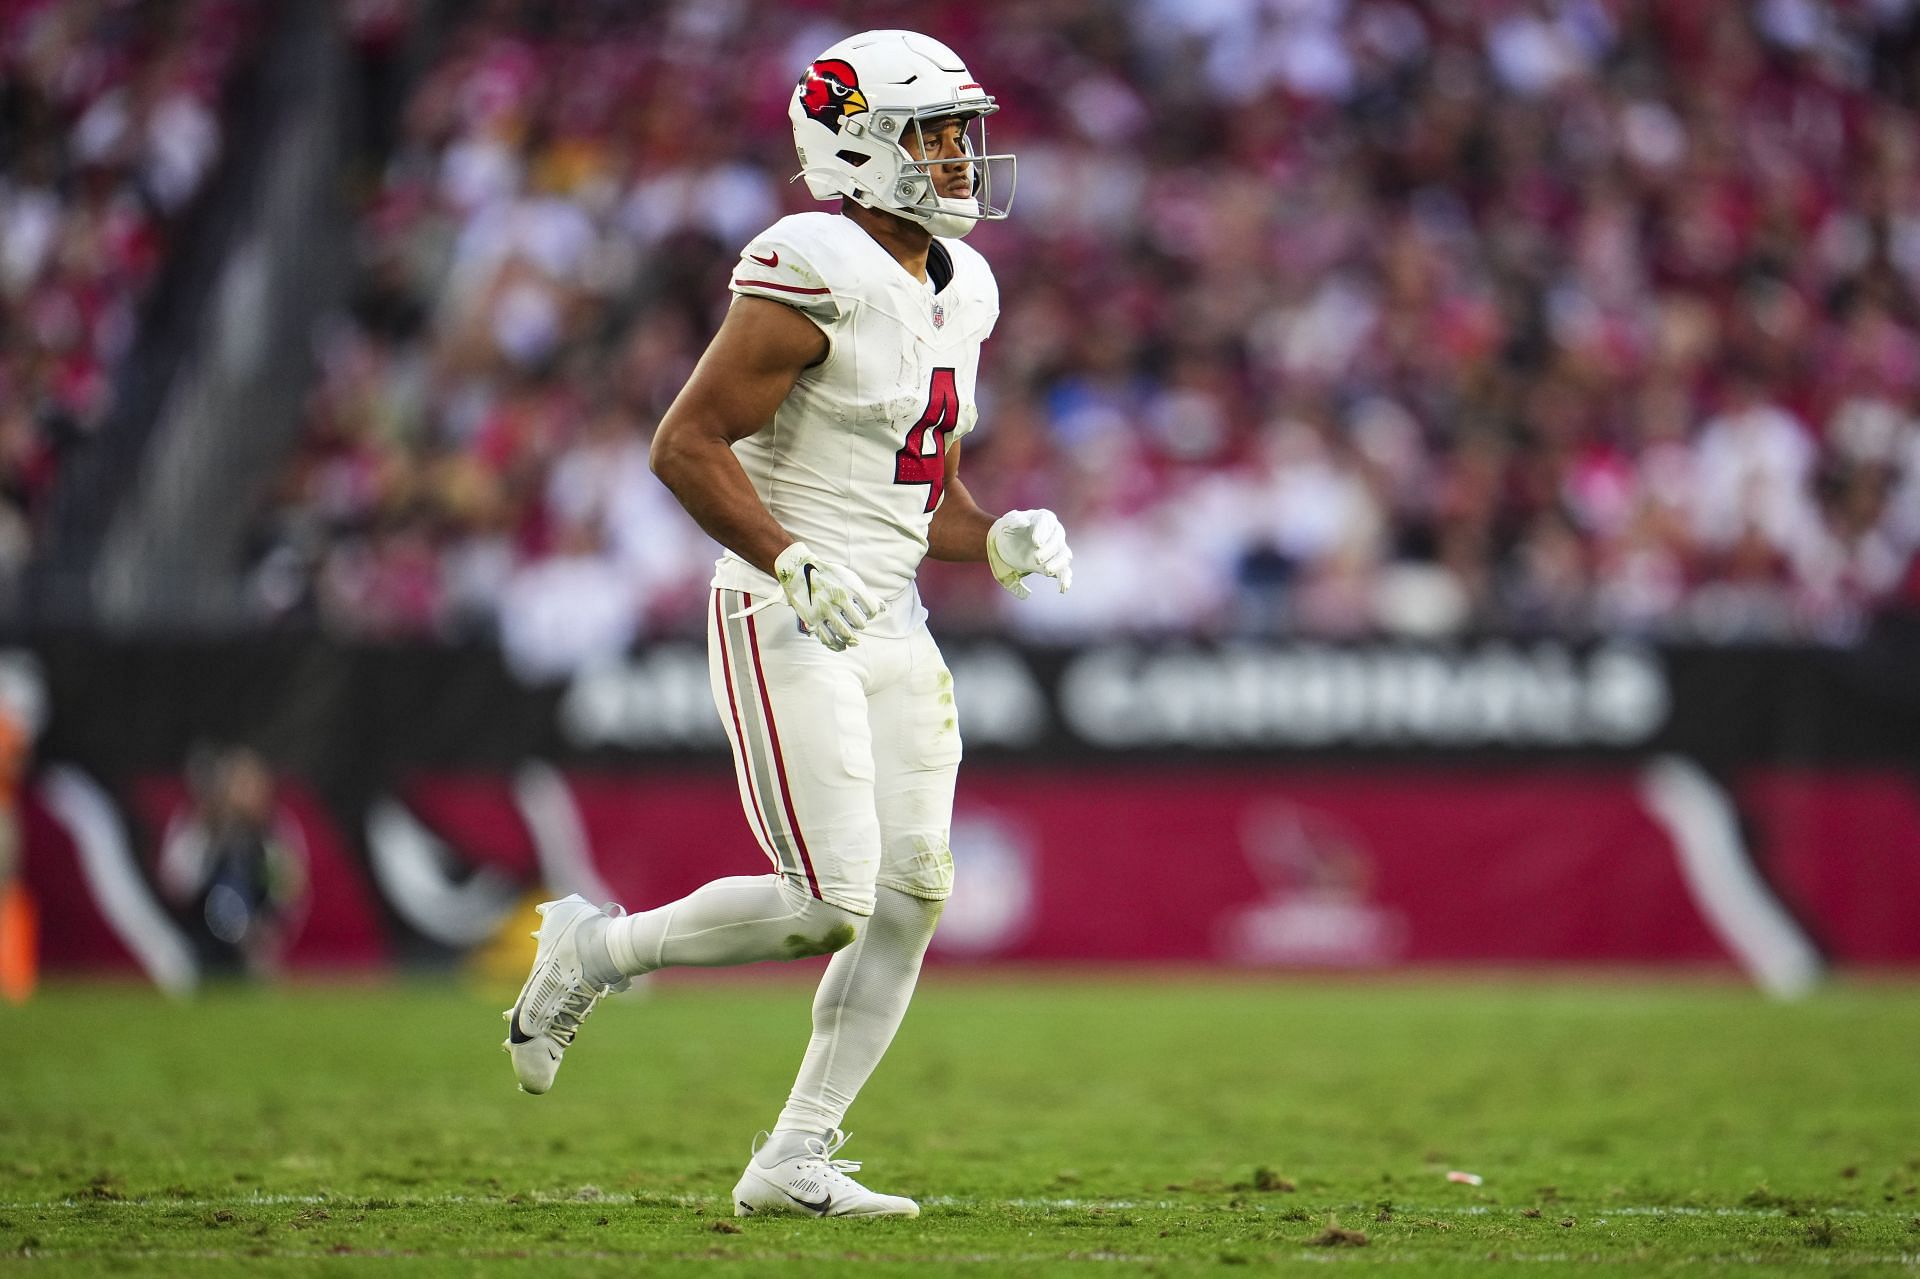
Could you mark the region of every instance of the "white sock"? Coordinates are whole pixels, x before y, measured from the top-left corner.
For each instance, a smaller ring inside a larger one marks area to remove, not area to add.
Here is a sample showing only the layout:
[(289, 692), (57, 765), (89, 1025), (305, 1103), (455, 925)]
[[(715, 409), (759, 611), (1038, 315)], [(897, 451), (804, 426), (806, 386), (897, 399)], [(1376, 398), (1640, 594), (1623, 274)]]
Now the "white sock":
[[(635, 976), (670, 966), (727, 966), (767, 960), (803, 958), (838, 951), (854, 941), (860, 917), (817, 899), (785, 877), (770, 875), (754, 877), (730, 877), (711, 881), (684, 898), (654, 910), (610, 920), (596, 941), (604, 944), (607, 962), (622, 975)], [(588, 979), (595, 981), (599, 946), (589, 941)]]
[(795, 1084), (762, 1154), (768, 1164), (803, 1149), (805, 1138), (836, 1128), (889, 1046), (911, 999), (921, 964), (944, 905), (881, 886), (877, 893), (876, 909), (854, 943), (835, 954), (818, 989), (813, 1007), (813, 1032)]
[(755, 1159), (762, 1167), (771, 1168), (786, 1160), (806, 1153), (808, 1139), (826, 1140), (829, 1129), (807, 1130), (776, 1128), (755, 1155)]

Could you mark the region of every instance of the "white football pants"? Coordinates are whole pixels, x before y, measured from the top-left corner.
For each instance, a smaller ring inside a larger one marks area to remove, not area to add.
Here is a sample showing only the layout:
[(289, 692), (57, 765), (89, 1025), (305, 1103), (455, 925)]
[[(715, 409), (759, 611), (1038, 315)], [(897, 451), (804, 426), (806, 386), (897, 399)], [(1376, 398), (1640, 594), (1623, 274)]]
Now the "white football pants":
[(756, 838), (778, 871), (817, 899), (862, 917), (873, 913), (878, 885), (924, 900), (943, 902), (951, 892), (953, 870), (949, 842), (954, 791), (961, 747), (950, 672), (924, 623), (897, 637), (863, 633), (859, 645), (835, 654), (804, 633), (784, 598), (754, 615), (740, 615), (757, 601), (742, 591), (714, 590), (708, 630), (711, 687), (732, 747), (742, 804)]

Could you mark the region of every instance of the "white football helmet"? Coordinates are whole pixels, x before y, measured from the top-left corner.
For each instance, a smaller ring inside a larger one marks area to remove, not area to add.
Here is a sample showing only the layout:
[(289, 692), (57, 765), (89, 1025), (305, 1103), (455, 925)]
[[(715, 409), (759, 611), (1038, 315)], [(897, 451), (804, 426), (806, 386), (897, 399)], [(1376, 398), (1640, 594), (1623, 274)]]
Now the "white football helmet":
[[(797, 85), (788, 110), (803, 176), (816, 199), (846, 198), (923, 223), (934, 236), (963, 237), (980, 221), (1005, 219), (1012, 200), (1016, 163), (1012, 154), (992, 155), (986, 149), (986, 117), (999, 108), (949, 47), (924, 35), (904, 30), (875, 30), (848, 37), (826, 50), (809, 66)], [(961, 117), (967, 158), (972, 167), (972, 193), (965, 199), (940, 197), (929, 170), (953, 159), (914, 159), (904, 140), (919, 137), (923, 123)]]

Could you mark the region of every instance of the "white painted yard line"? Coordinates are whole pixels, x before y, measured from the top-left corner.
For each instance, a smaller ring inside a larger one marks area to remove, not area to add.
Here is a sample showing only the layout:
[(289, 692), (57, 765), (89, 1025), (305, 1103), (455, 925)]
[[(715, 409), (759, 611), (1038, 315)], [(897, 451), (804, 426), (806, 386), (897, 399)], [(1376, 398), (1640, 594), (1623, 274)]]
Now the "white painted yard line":
[[(1216, 1204), (1193, 1200), (1112, 1200), (1057, 1198), (1020, 1198), (992, 1200), (945, 1196), (922, 1197), (922, 1205), (965, 1207), (990, 1206), (1057, 1209), (1168, 1209), (1212, 1207)], [(1596, 1221), (1609, 1215), (1632, 1216), (1676, 1216), (1785, 1217), (1794, 1215), (1781, 1208), (1734, 1206), (1708, 1207), (1652, 1205), (1631, 1205), (1596, 1207), (1582, 1200), (1554, 1204), (1557, 1216), (1584, 1212)], [(1394, 1216), (1477, 1215), (1518, 1214), (1523, 1208), (1541, 1206), (1530, 1202), (1501, 1205), (1426, 1205), (1392, 1200)], [(1909, 1217), (1915, 1215), (1913, 1208), (1871, 1209), (1809, 1206), (1797, 1215)], [(1293, 1194), (1288, 1201), (1241, 1205), (1241, 1209), (1262, 1213), (1295, 1208), (1314, 1201)], [(1354, 1208), (1373, 1211), (1378, 1201), (1353, 1204)]]
[[(25, 1255), (30, 1259), (110, 1258), (115, 1260), (208, 1261), (408, 1259), (569, 1261), (573, 1260), (668, 1261), (792, 1261), (796, 1255), (787, 1247), (774, 1252), (744, 1248), (728, 1249), (720, 1256), (711, 1250), (666, 1252), (643, 1249), (461, 1248), (427, 1251), (389, 1248), (357, 1249), (343, 1255), (309, 1249), (268, 1249), (252, 1246), (245, 1249), (35, 1249)], [(858, 1262), (882, 1264), (971, 1264), (1038, 1265), (1066, 1262), (1099, 1262), (1138, 1265), (1180, 1264), (1197, 1260), (1178, 1256), (1071, 1250), (1060, 1252), (922, 1254), (890, 1251), (858, 1252)], [(1290, 1253), (1253, 1251), (1250, 1262), (1287, 1261), (1354, 1265), (1403, 1264), (1426, 1265), (1467, 1258), (1370, 1246), (1364, 1249), (1303, 1249)], [(1811, 1269), (1876, 1265), (1920, 1266), (1920, 1253), (1889, 1254), (1840, 1252), (1790, 1257), (1792, 1265)], [(1574, 1252), (1499, 1252), (1499, 1264), (1593, 1265), (1625, 1261), (1593, 1250)], [(1777, 1253), (1688, 1253), (1667, 1260), (1693, 1265), (1780, 1265), (1788, 1259)], [(838, 1248), (835, 1259), (847, 1259), (846, 1249)]]
[[(81, 1197), (34, 1201), (0, 1201), (0, 1212), (87, 1207), (209, 1209), (245, 1207), (307, 1205), (379, 1210), (475, 1204), (510, 1205), (510, 1196), (453, 1194), (430, 1195), (337, 1193), (333, 1194), (260, 1194), (224, 1197), (94, 1199)], [(1575, 1215), (1588, 1222), (1601, 1223), (1611, 1216), (1767, 1218), (1803, 1217), (1910, 1218), (1916, 1215), (1913, 1207), (1865, 1208), (1814, 1205), (1793, 1213), (1781, 1208), (1735, 1206), (1633, 1205), (1596, 1206), (1578, 1201), (1553, 1205), (1553, 1216)], [(1218, 1203), (1202, 1200), (1159, 1200), (1044, 1198), (997, 1199), (954, 1196), (928, 1196), (919, 1200), (926, 1207), (1043, 1209), (1048, 1210), (1199, 1210), (1220, 1207)], [(721, 1195), (533, 1192), (523, 1196), (521, 1202), (543, 1206), (655, 1206), (708, 1207), (726, 1202)], [(1423, 1204), (1394, 1201), (1394, 1217), (1516, 1215), (1533, 1204), (1489, 1205)], [(1298, 1195), (1270, 1203), (1241, 1203), (1239, 1210), (1265, 1215), (1307, 1206)], [(1351, 1203), (1350, 1210), (1372, 1212), (1373, 1204)], [(1322, 1206), (1307, 1209), (1316, 1214), (1341, 1209)]]

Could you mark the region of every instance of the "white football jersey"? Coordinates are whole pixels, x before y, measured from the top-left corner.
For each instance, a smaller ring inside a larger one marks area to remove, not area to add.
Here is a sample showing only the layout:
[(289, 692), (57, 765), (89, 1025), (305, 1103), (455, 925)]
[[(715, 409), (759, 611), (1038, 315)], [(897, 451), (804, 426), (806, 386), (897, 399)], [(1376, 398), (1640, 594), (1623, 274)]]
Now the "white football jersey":
[[(976, 423), (975, 393), (980, 347), (998, 319), (998, 288), (982, 255), (957, 240), (936, 239), (933, 258), (944, 250), (953, 272), (943, 288), (916, 279), (851, 218), (834, 213), (809, 212), (782, 218), (745, 247), (729, 286), (735, 294), (772, 299), (798, 308), (824, 330), (830, 346), (824, 361), (804, 372), (767, 427), (732, 446), (758, 494), (779, 523), (823, 558), (848, 566), (889, 605), (888, 629), (913, 624), (923, 616), (913, 584), (928, 547), (928, 526), (943, 496), (946, 448)], [(780, 594), (776, 581), (728, 551), (717, 564), (714, 585), (762, 596)]]

